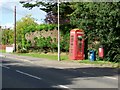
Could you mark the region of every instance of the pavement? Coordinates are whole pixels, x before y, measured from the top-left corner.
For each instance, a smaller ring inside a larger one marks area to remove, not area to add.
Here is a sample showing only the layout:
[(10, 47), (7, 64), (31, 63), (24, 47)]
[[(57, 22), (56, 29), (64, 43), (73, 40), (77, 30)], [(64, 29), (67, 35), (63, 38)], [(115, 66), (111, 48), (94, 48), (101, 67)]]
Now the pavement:
[(1, 55), (0, 53), (0, 57), (4, 57), (13, 59), (17, 59), (17, 60), (26, 62), (38, 65), (43, 66), (49, 67), (62, 68), (73, 68), (88, 67), (111, 67), (110, 65), (106, 65), (100, 66), (102, 65), (89, 64), (79, 63), (74, 60), (66, 61), (64, 60), (60, 61), (54, 60), (50, 60), (43, 58), (39, 58), (27, 56), (23, 56), (15, 54), (6, 53), (2, 53)]

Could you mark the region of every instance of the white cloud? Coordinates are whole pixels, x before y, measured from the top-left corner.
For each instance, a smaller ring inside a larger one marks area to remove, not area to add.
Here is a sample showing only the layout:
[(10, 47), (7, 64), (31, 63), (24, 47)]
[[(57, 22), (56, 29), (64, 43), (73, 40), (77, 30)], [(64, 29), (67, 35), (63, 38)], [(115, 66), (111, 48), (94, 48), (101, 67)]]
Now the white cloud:
[(37, 24), (43, 24), (45, 22), (40, 21), (36, 21)]
[(2, 25), (1, 24), (2, 28), (14, 28), (14, 24), (10, 23), (7, 23)]

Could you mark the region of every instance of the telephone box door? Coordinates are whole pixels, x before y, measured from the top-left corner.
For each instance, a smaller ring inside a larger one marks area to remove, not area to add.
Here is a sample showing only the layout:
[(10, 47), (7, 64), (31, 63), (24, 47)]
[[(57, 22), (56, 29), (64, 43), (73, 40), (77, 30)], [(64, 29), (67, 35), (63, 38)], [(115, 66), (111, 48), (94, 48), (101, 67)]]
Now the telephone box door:
[(77, 57), (75, 58), (82, 60), (84, 59), (84, 43), (83, 34), (77, 34)]

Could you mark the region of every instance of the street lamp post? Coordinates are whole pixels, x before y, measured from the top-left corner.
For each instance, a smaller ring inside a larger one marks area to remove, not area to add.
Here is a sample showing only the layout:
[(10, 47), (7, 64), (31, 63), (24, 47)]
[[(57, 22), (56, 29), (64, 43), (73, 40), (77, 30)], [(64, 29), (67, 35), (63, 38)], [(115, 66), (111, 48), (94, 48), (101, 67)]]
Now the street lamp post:
[(58, 61), (60, 61), (60, 34), (59, 21), (59, 0), (58, 1)]

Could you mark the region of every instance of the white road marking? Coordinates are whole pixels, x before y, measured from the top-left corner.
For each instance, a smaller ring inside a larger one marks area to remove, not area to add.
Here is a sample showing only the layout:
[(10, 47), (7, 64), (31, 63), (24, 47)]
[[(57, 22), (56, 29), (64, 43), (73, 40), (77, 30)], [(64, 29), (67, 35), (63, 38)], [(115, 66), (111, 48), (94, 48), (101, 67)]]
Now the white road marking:
[(10, 67), (4, 66), (2, 64), (2, 67), (9, 69), (10, 69)]
[[(118, 79), (117, 78), (113, 77), (104, 76), (104, 78), (114, 79)], [(95, 75), (90, 73), (85, 72), (82, 72), (82, 73), (90, 75)]]
[(82, 73), (90, 75), (95, 75), (90, 73), (85, 72), (82, 72)]
[(38, 77), (24, 72), (17, 70), (15, 71), (22, 74), (23, 74), (36, 79), (40, 80), (42, 79)]
[(117, 78), (113, 77), (104, 76), (104, 78), (114, 79), (118, 79)]
[(69, 87), (62, 85), (58, 85), (59, 87), (64, 88), (69, 88)]

